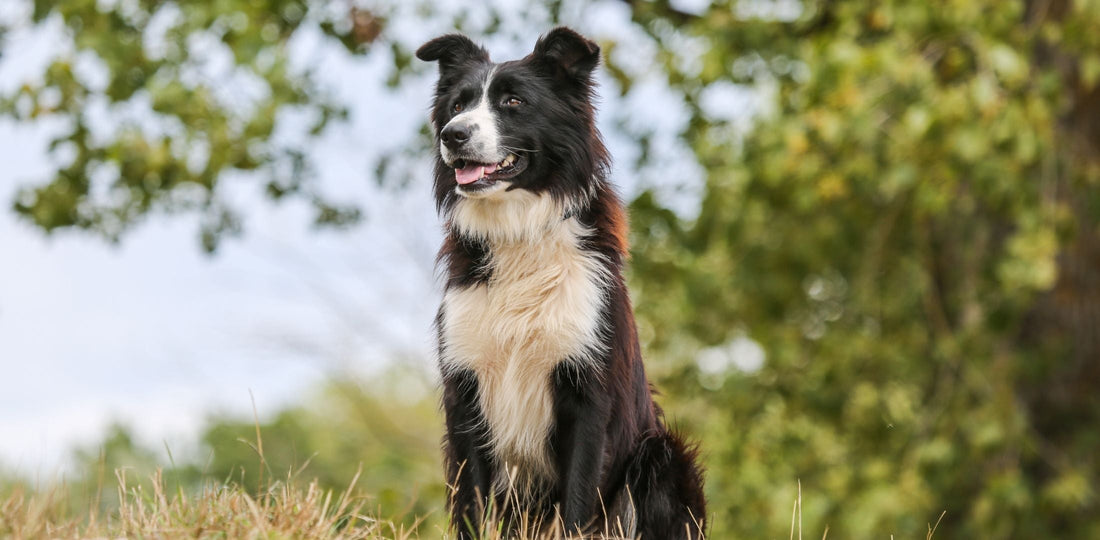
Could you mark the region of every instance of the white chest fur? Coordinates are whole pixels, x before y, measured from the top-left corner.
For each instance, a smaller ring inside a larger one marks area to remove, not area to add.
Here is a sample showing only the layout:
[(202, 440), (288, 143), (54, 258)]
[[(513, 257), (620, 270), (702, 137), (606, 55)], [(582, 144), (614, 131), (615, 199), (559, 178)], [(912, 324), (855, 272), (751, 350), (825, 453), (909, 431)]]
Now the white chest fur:
[(516, 485), (548, 481), (556, 476), (546, 447), (553, 420), (552, 369), (563, 361), (586, 362), (599, 350), (600, 311), (605, 301), (606, 269), (594, 255), (580, 250), (577, 243), (583, 229), (575, 220), (559, 221), (542, 238), (490, 241), (491, 277), (487, 284), (449, 290), (444, 294), (442, 359), (443, 370), (473, 369), (480, 384), (480, 403), (490, 434), (491, 451), (514, 472)]

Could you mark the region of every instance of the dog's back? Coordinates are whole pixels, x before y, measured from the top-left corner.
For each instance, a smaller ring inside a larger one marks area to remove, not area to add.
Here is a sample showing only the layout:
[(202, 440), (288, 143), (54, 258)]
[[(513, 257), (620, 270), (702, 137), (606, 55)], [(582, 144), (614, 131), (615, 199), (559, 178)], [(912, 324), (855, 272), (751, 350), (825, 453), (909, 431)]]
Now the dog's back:
[(453, 483), (452, 517), (461, 537), (468, 537), (491, 505), (517, 521), (558, 518), (571, 531), (605, 531), (652, 539), (698, 537), (705, 517), (702, 480), (693, 449), (666, 429), (646, 379), (622, 268), (627, 252), (625, 210), (606, 179), (610, 161), (594, 124), (592, 73), (600, 59), (597, 45), (561, 27), (539, 40), (532, 54), (518, 61), (493, 64), (485, 51), (461, 35), (442, 36), (422, 46), (417, 56), (441, 64), (432, 116), (439, 147), (435, 184), (437, 204), (448, 228), (440, 258), (447, 280), (437, 323), (447, 431), (445, 442), (448, 480)]

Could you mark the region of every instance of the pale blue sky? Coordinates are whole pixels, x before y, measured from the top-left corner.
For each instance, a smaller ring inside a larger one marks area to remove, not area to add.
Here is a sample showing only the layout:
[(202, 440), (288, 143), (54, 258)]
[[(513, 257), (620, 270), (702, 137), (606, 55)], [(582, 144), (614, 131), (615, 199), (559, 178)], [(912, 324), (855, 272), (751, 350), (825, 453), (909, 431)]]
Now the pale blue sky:
[[(71, 444), (94, 442), (108, 423), (117, 419), (134, 427), (142, 439), (160, 449), (165, 440), (177, 455), (184, 454), (206, 415), (215, 410), (250, 415), (250, 390), (262, 415), (303, 399), (308, 389), (333, 372), (350, 369), (365, 376), (389, 361), (408, 361), (431, 368), (431, 323), (439, 293), (431, 269), (440, 233), (428, 187), (427, 158), (405, 192), (382, 192), (369, 175), (371, 158), (410, 140), (426, 115), (434, 73), (430, 67), (395, 94), (383, 85), (388, 53), (353, 59), (314, 35), (303, 34), (292, 46), (310, 59), (329, 87), (352, 108), (351, 121), (332, 130), (312, 151), (327, 191), (365, 206), (366, 223), (350, 232), (313, 232), (306, 210), (296, 205), (273, 207), (242, 180), (231, 194), (248, 216), (244, 238), (227, 241), (214, 258), (200, 253), (194, 217), (155, 218), (139, 226), (116, 247), (82, 233), (62, 233), (48, 238), (2, 209), (0, 212), (0, 467), (47, 479), (59, 473)], [(689, 215), (696, 208), (701, 174), (683, 143), (674, 137), (687, 112), (668, 92), (647, 56), (652, 52), (620, 2), (604, 1), (565, 11), (581, 32), (626, 43), (621, 61), (633, 70), (639, 81), (630, 95), (619, 99), (604, 76), (601, 124), (617, 163), (615, 178), (628, 197), (644, 186), (657, 186), (667, 202)], [(51, 125), (19, 125), (0, 120), (0, 209), (9, 207), (15, 187), (44, 178), (51, 168), (46, 149)], [(64, 43), (55, 30), (17, 29), (8, 36), (0, 66), (0, 90), (23, 83)], [(516, 12), (513, 35), (485, 43), (496, 60), (526, 55), (542, 25), (537, 18)], [(627, 171), (635, 151), (620, 123), (629, 130), (656, 129), (656, 162), (640, 176)], [(449, 29), (444, 22), (395, 18), (390, 31), (412, 46)], [(727, 95), (708, 98), (727, 114), (736, 115), (749, 101), (728, 88)], [(0, 17), (12, 17), (14, 4), (5, 2)]]

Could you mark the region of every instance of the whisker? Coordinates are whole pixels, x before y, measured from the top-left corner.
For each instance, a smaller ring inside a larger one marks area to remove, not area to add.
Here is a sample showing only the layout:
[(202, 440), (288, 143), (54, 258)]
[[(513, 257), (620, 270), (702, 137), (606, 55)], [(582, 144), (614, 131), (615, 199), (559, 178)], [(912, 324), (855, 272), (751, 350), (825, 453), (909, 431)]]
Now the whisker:
[(517, 146), (511, 146), (507, 144), (502, 144), (517, 138), (513, 137), (505, 136), (501, 136), (501, 147), (508, 150), (512, 151), (533, 152), (539, 152), (539, 150), (522, 148)]

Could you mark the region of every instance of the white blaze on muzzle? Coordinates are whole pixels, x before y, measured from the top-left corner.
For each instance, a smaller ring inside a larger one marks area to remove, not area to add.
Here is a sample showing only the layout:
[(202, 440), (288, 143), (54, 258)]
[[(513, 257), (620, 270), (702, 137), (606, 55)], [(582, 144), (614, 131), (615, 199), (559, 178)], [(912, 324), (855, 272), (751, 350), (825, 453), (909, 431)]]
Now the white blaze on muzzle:
[[(482, 164), (498, 163), (506, 157), (500, 146), (499, 133), (496, 115), (492, 109), (489, 97), (489, 88), (496, 71), (495, 67), (490, 70), (485, 80), (480, 98), (475, 107), (465, 110), (450, 120), (444, 128), (454, 125), (463, 125), (469, 128), (470, 138), (461, 149), (453, 152), (440, 141), (441, 156), (446, 163), (453, 165), (456, 160), (461, 159)], [(476, 172), (482, 175), (491, 173), (491, 170), (482, 172), (471, 171), (471, 175)], [(469, 182), (475, 181), (481, 176), (475, 176)], [(462, 183), (457, 174), (455, 179)]]

